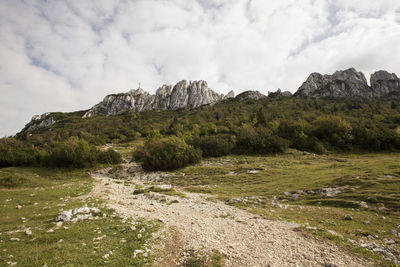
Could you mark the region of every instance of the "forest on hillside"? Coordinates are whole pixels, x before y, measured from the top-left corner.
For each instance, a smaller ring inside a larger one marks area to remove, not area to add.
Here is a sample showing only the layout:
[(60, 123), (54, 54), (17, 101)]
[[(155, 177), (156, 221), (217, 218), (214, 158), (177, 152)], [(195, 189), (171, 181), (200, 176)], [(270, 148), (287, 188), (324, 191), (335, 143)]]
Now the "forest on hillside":
[[(63, 165), (50, 157), (68, 148), (72, 151), (79, 151), (73, 147), (83, 147), (80, 157), (86, 153), (92, 154), (96, 146), (112, 143), (127, 143), (141, 138), (146, 140), (145, 144), (134, 153), (134, 157), (141, 162), (146, 169), (151, 170), (160, 169), (165, 170), (178, 168), (188, 164), (197, 162), (203, 157), (213, 157), (231, 154), (259, 154), (282, 153), (288, 148), (317, 153), (346, 152), (389, 151), (400, 150), (400, 102), (395, 100), (375, 99), (307, 99), (280, 96), (273, 98), (269, 97), (257, 101), (250, 99), (229, 99), (212, 106), (204, 106), (194, 109), (187, 109), (159, 111), (153, 111), (115, 116), (98, 116), (82, 119), (84, 111), (71, 113), (53, 113), (56, 124), (30, 132), (22, 131), (14, 137), (0, 139), (0, 166), (24, 165), (28, 164)], [(91, 162), (102, 162), (113, 161), (98, 158)], [(13, 162), (6, 158), (14, 158)]]

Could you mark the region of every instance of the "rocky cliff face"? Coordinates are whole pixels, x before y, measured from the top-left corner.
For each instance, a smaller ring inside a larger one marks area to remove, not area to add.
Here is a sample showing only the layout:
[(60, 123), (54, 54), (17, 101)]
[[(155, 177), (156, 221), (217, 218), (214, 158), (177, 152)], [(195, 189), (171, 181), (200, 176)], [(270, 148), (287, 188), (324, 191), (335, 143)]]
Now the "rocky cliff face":
[(295, 96), (311, 97), (315, 98), (326, 97), (353, 97), (357, 96), (366, 97), (372, 97), (373, 93), (370, 87), (368, 86), (367, 81), (363, 73), (359, 72), (352, 68), (344, 71), (338, 71), (331, 75), (322, 75), (318, 73), (312, 73), (308, 78), (302, 85), (295, 94)]
[(379, 71), (371, 75), (371, 86), (368, 86), (367, 81), (363, 73), (357, 71), (353, 68), (342, 71), (338, 71), (331, 75), (322, 75), (318, 73), (312, 73), (295, 94), (296, 96), (316, 98), (327, 97), (362, 97), (366, 98), (373, 97), (390, 97), (393, 95), (400, 94), (399, 80), (395, 74), (390, 74), (385, 71)]
[(370, 82), (375, 94), (378, 96), (385, 97), (400, 99), (400, 79), (393, 73), (391, 74), (386, 71), (378, 71), (371, 75)]
[(204, 105), (216, 103), (224, 99), (235, 96), (232, 90), (226, 96), (217, 93), (210, 89), (205, 81), (190, 81), (182, 80), (174, 86), (168, 85), (164, 85), (157, 90), (156, 94), (152, 95), (140, 88), (135, 90), (132, 90), (127, 93), (109, 95), (105, 97), (103, 101), (96, 105), (82, 116), (85, 118), (97, 115), (116, 115), (129, 112), (139, 112), (147, 110), (160, 110), (175, 109), (187, 107), (191, 107), (192, 108)]
[(47, 127), (52, 125), (56, 122), (49, 112), (47, 112), (41, 115), (34, 115), (31, 120), (25, 127), (22, 131), (33, 131), (42, 128)]

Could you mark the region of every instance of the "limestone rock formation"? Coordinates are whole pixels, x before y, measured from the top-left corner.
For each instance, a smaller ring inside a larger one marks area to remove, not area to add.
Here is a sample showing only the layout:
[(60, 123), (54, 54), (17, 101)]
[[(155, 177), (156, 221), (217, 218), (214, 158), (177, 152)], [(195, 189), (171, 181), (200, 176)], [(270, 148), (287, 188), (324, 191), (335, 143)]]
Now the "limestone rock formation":
[(267, 97), (258, 91), (246, 91), (236, 96), (236, 99), (240, 100), (249, 99), (258, 100)]
[(217, 93), (210, 89), (205, 81), (188, 81), (184, 80), (179, 82), (174, 86), (168, 85), (164, 85), (157, 90), (156, 94), (152, 95), (140, 88), (135, 90), (132, 90), (127, 93), (107, 95), (103, 101), (96, 105), (82, 116), (85, 118), (97, 115), (116, 115), (131, 112), (139, 112), (147, 110), (160, 110), (175, 109), (187, 107), (193, 108), (204, 105), (210, 104), (214, 104), (226, 98), (231, 97), (235, 94), (231, 92), (226, 96)]
[(48, 127), (52, 125), (56, 122), (53, 117), (52, 117), (50, 112), (47, 112), (41, 115), (34, 115), (31, 120), (25, 127), (22, 131), (33, 131), (41, 128)]
[(308, 78), (302, 85), (295, 94), (295, 96), (309, 97), (313, 98), (330, 97), (373, 97), (374, 93), (372, 89), (368, 86), (367, 81), (363, 73), (357, 71), (353, 68), (342, 71), (337, 71), (332, 75), (322, 75), (318, 73), (312, 73)]
[(372, 74), (370, 79), (372, 90), (373, 88), (374, 93), (376, 96), (385, 97), (389, 97), (393, 98), (400, 99), (400, 79), (394, 73), (390, 74), (390, 73), (386, 71), (381, 70)]
[(230, 91), (229, 91), (227, 95), (225, 95), (224, 99), (225, 97), (225, 99), (234, 98), (235, 96), (235, 94), (233, 90), (232, 90)]

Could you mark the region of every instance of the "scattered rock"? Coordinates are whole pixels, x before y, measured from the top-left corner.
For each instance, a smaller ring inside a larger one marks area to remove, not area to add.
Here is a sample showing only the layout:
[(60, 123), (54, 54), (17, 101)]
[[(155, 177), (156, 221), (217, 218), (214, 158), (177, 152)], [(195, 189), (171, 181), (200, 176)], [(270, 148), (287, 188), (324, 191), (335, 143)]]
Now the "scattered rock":
[(159, 185), (155, 185), (154, 186), (153, 185), (154, 189), (167, 190), (171, 189), (172, 187), (172, 185), (170, 184), (163, 184)]
[(133, 258), (134, 258), (139, 254), (145, 253), (143, 252), (145, 251), (141, 250), (138, 249), (134, 251), (134, 253)]
[(90, 207), (90, 211), (95, 214), (97, 214), (101, 213), (101, 210), (95, 207), (91, 208)]
[(32, 231), (28, 229), (28, 230), (25, 231), (25, 234), (29, 236), (32, 235)]
[(81, 214), (79, 213), (86, 214), (87, 214), (91, 212), (91, 209), (87, 207), (80, 207), (82, 208), (77, 208), (73, 210), (73, 214), (75, 215), (76, 214)]
[(15, 237), (11, 238), (10, 237), (10, 241), (18, 241), (16, 242), (20, 241), (20, 239)]
[(389, 239), (384, 239), (385, 244), (390, 245), (392, 245), (396, 243), (396, 241), (392, 239), (388, 240)]
[(73, 214), (72, 210), (66, 210), (68, 211), (63, 211), (56, 216), (56, 220), (57, 222), (61, 221), (68, 222), (66, 221), (71, 221), (71, 219), (73, 215)]
[(295, 201), (297, 201), (299, 197), (299, 194), (293, 194), (292, 196), (291, 194), (290, 200)]
[(56, 227), (60, 228), (60, 226), (61, 228), (63, 223), (64, 222), (60, 221), (56, 223)]
[(366, 202), (362, 201), (360, 202), (360, 206), (364, 208), (368, 208), (368, 204)]
[(340, 267), (338, 265), (331, 263), (326, 263), (325, 262), (324, 267)]
[(353, 218), (350, 214), (346, 214), (344, 218), (346, 220), (353, 220)]
[(17, 205), (16, 208), (17, 209), (21, 209), (23, 207), (21, 205)]
[(343, 235), (340, 234), (332, 230), (327, 230), (327, 232), (334, 236), (336, 236), (342, 239), (343, 241), (344, 239)]
[(250, 174), (255, 174), (260, 172), (260, 170), (248, 170), (247, 173)]
[(80, 207), (82, 208), (77, 208), (73, 210), (71, 210), (63, 211), (56, 216), (56, 221), (59, 222), (67, 222), (71, 221), (72, 222), (76, 222), (85, 220), (89, 220), (93, 219), (92, 213), (97, 214), (101, 213), (100, 209), (96, 208)]

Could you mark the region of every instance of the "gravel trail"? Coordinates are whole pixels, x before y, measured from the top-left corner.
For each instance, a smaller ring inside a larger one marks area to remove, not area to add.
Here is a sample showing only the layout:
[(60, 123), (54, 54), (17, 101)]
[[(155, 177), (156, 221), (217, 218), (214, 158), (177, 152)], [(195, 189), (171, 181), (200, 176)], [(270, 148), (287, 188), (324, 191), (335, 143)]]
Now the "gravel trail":
[[(200, 251), (205, 253), (217, 250), (224, 255), (223, 266), (342, 266), (374, 266), (370, 263), (341, 248), (330, 242), (315, 238), (309, 235), (295, 230), (300, 225), (282, 221), (272, 221), (220, 202), (207, 200), (207, 195), (184, 192), (185, 198), (165, 195), (153, 192), (144, 194), (133, 195), (135, 185), (145, 185), (149, 182), (146, 175), (140, 171), (123, 180), (133, 183), (128, 186), (117, 180), (110, 178), (107, 171), (93, 173), (92, 177), (96, 180), (92, 195), (105, 200), (109, 208), (115, 209), (118, 214), (127, 217), (159, 220), (163, 225), (161, 232), (174, 231), (176, 246), (180, 246), (181, 251), (188, 250)], [(179, 265), (179, 258), (169, 263), (163, 265), (170, 266)], [(156, 261), (161, 264), (163, 259)]]

